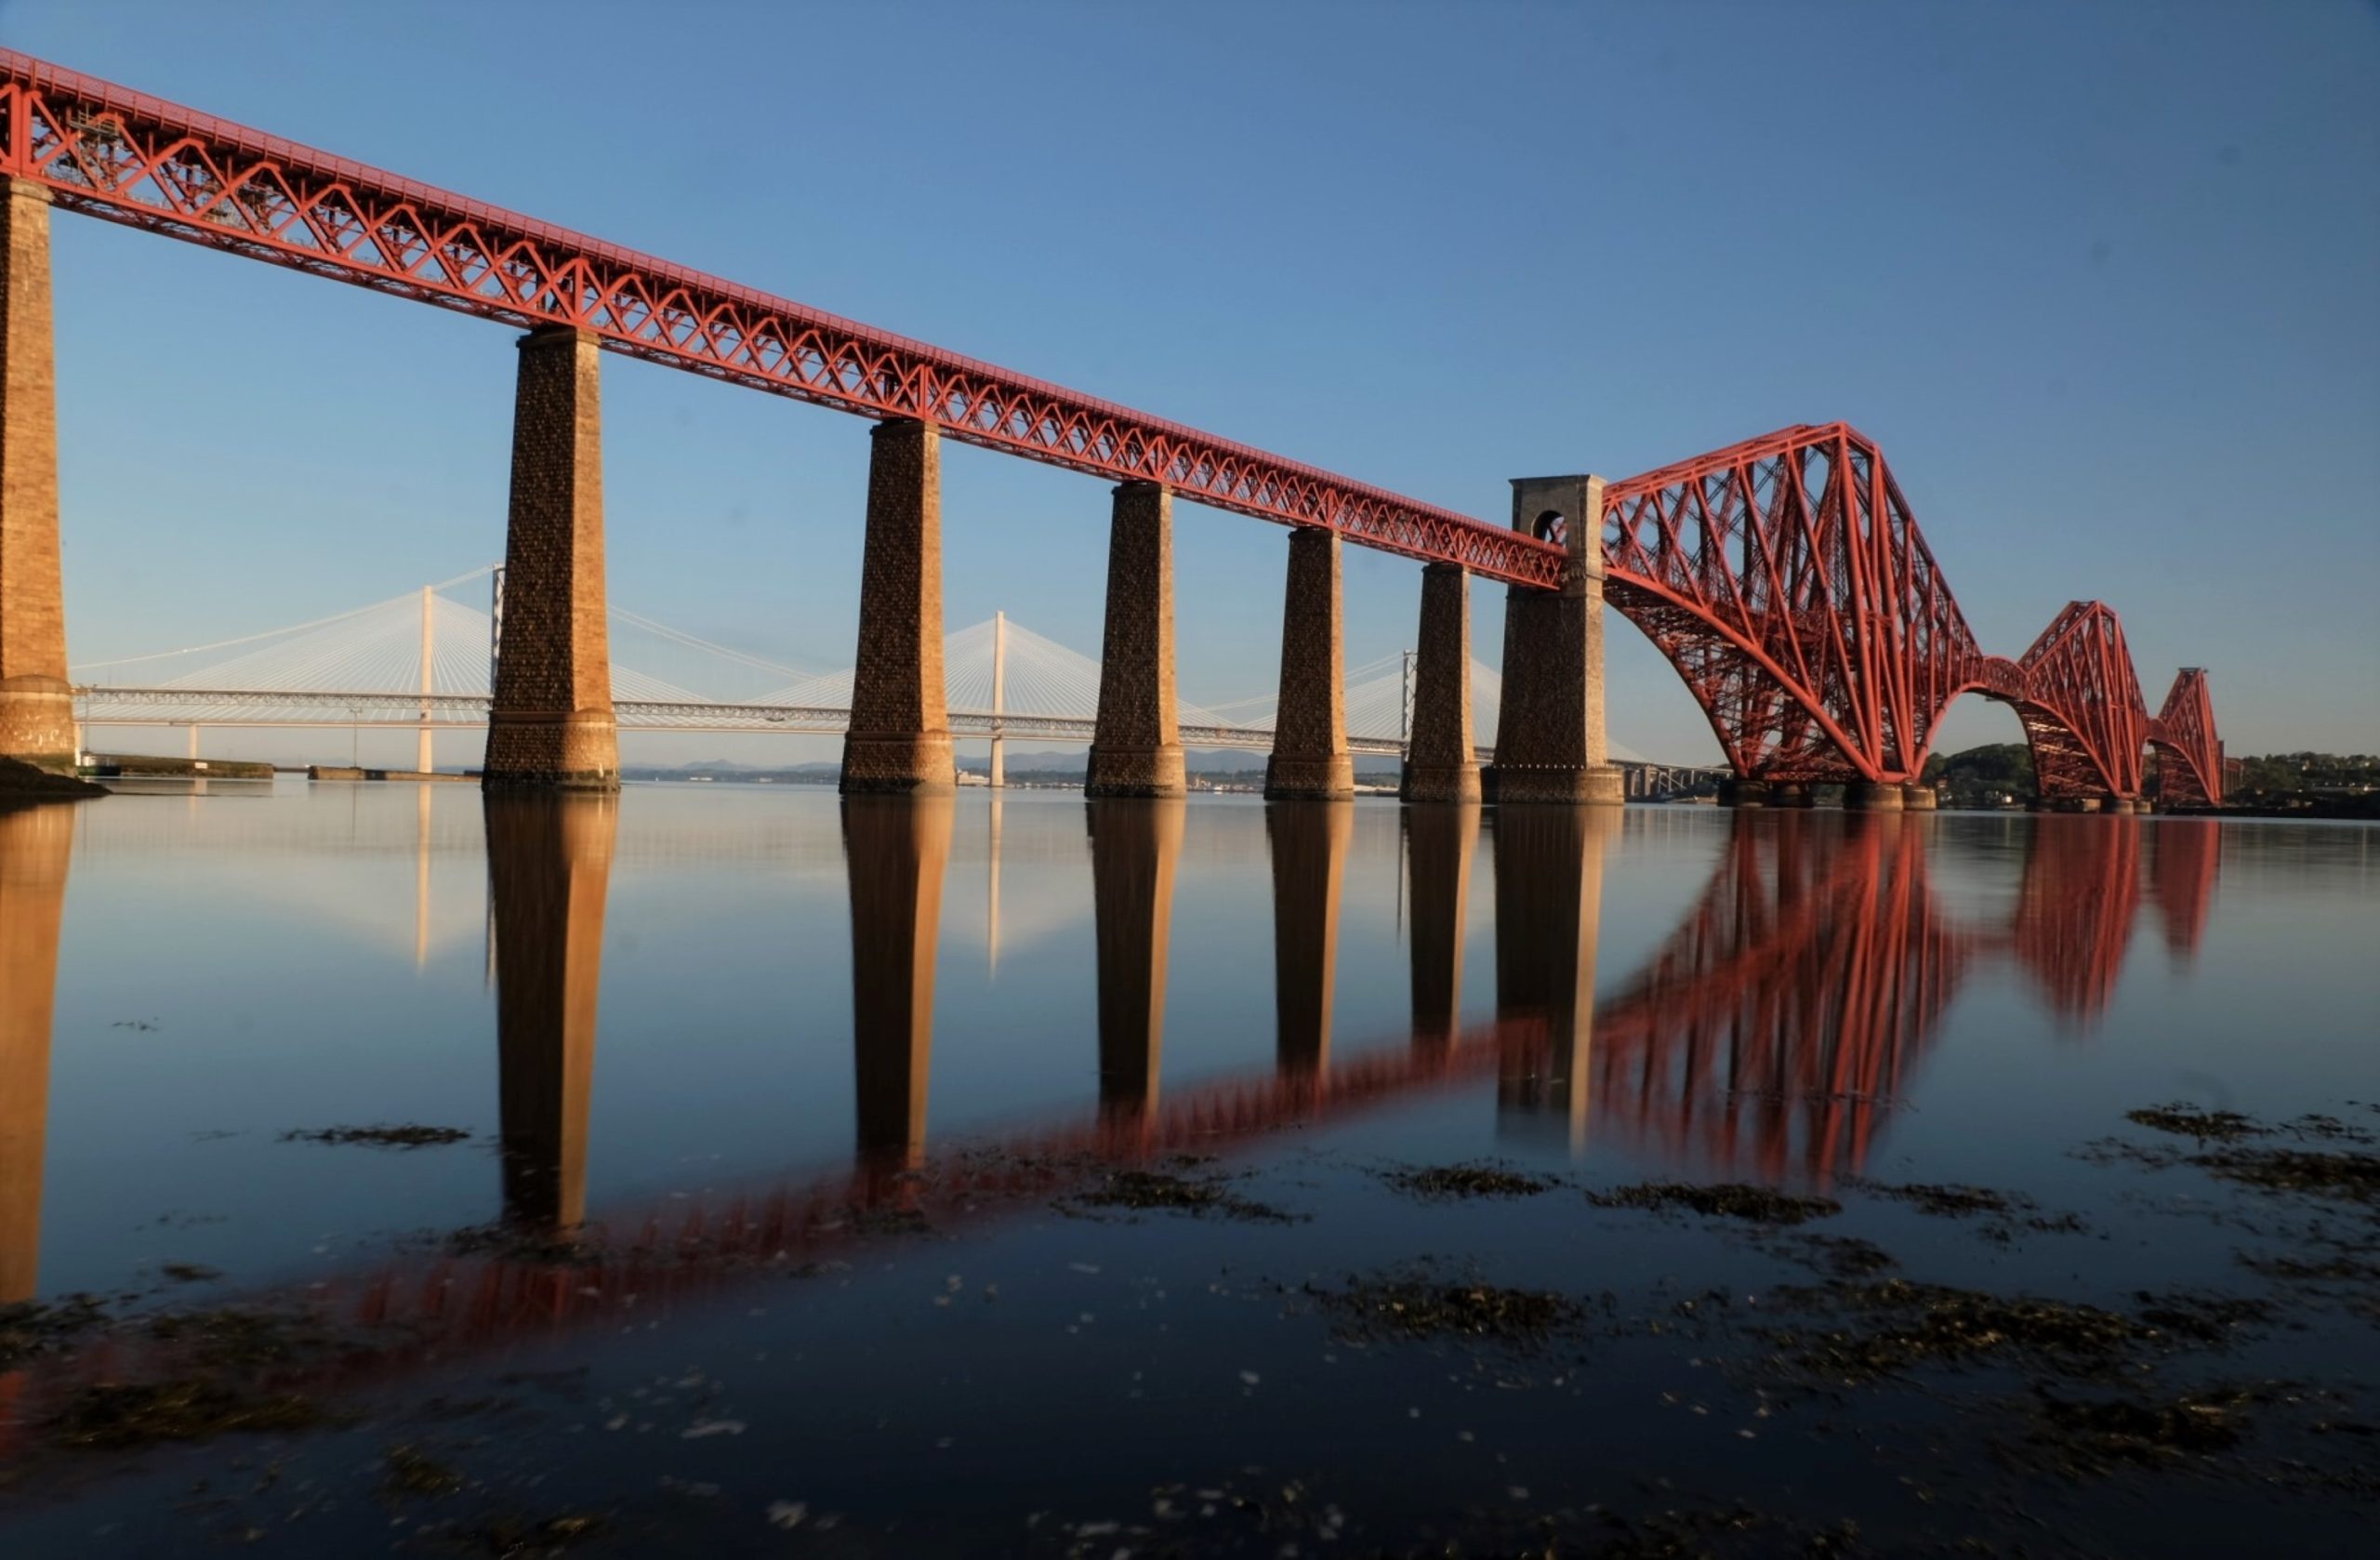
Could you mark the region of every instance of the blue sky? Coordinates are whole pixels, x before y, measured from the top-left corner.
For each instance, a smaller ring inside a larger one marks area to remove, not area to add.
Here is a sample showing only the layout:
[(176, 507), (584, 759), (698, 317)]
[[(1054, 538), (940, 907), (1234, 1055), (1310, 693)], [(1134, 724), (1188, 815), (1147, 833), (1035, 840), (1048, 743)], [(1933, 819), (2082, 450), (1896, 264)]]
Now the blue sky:
[[(0, 40), (60, 63), (1486, 518), (1502, 518), (1510, 476), (1586, 469), (1618, 477), (1794, 422), (1848, 419), (1879, 440), (1985, 647), (2016, 655), (2069, 599), (2102, 597), (2121, 611), (2153, 707), (2178, 664), (2207, 665), (2231, 749), (2380, 749), (2380, 21), (2368, 4), (1364, 6), (167, 5), (4, 0)], [(60, 214), (55, 231), (67, 591), (74, 660), (154, 650), (320, 615), (464, 572), (501, 553), (512, 357), (509, 330)], [(866, 453), (864, 421), (613, 357), (604, 380), (612, 596), (622, 606), (776, 658), (824, 668), (851, 659)], [(1107, 492), (1092, 480), (955, 446), (945, 459), (946, 617), (957, 628), (999, 610), (1086, 652), (1098, 645)], [(1176, 515), (1183, 693), (1216, 702), (1273, 684), (1284, 544), (1277, 527), (1186, 505)], [(1662, 758), (1716, 752), (1675, 675), (1614, 618), (1613, 734)], [(1350, 549), (1346, 573), (1350, 665), (1410, 643), (1419, 567)], [(2018, 738), (2014, 716), (1976, 699), (1953, 712), (1945, 745)], [(1475, 644), (1494, 658), (1501, 589), (1475, 588)]]

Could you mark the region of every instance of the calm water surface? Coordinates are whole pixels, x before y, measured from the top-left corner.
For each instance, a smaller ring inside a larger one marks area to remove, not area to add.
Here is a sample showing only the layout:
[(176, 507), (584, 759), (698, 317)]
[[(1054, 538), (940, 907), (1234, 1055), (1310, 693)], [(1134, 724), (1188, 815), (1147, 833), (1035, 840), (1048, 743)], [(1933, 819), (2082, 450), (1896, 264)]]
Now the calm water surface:
[[(320, 1549), (873, 1553), (1505, 1551), (1686, 1535), (1680, 1553), (1993, 1541), (2097, 1552), (2249, 1545), (2284, 1512), (2304, 1548), (2349, 1547), (2373, 1514), (2368, 1390), (2380, 1334), (2368, 1206), (2244, 1192), (2202, 1171), (2077, 1152), (2098, 1141), (2150, 1142), (2124, 1113), (2164, 1101), (2338, 1126), (2322, 1152), (2380, 1127), (2380, 866), (2373, 828), (2130, 818), (1554, 810), (1100, 803), (1051, 792), (865, 804), (796, 787), (634, 787), (615, 801), (483, 803), (474, 788), (284, 785), (0, 813), (0, 1303), (97, 1294), (124, 1316), (299, 1307), (337, 1331), (335, 1349), (258, 1366), (253, 1382), (330, 1406), (317, 1429), (67, 1453), (41, 1427), (90, 1382), (165, 1370), (130, 1343), (44, 1354), (0, 1379), (0, 1545), (11, 1553)], [(1836, 1236), (1873, 1242), (1923, 1282), (2122, 1307), (2148, 1293), (2246, 1298), (2268, 1313), (2163, 1384), (2286, 1381), (2319, 1405), (2256, 1407), (2254, 1435), (2310, 1486), (2206, 1459), (2114, 1455), (2109, 1470), (2031, 1466), (2042, 1382), (1988, 1367), (1853, 1395), (1731, 1368), (1779, 1347), (1758, 1325), (1763, 1293), (1827, 1274), (1778, 1227), (1595, 1207), (1581, 1193), (1645, 1182), (1740, 1182), (1837, 1198)], [(1330, 1297), (1396, 1276), (1577, 1296), (1596, 1324), (1549, 1344), (1368, 1336)], [(1416, 1200), (1384, 1172), (1487, 1158), (1558, 1183), (1532, 1198)], [(1087, 1202), (1121, 1165), (1187, 1175), (1281, 1218)], [(2023, 1212), (1944, 1219), (1873, 1188), (1939, 1182), (1996, 1189)], [(389, 1123), (456, 1129), (466, 1141), (403, 1150), (289, 1136)], [(2335, 1284), (2274, 1288), (2244, 1263), (2313, 1237)], [(387, 1472), (399, 1443), (454, 1471), (455, 1487), (409, 1491)]]

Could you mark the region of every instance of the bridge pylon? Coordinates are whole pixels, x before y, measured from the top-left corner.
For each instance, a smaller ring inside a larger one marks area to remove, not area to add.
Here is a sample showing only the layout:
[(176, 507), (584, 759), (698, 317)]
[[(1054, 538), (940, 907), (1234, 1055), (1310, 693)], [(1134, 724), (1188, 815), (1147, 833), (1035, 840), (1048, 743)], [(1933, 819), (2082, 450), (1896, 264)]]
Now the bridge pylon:
[(927, 421), (893, 417), (872, 429), (857, 649), (840, 788), (849, 794), (943, 794), (955, 789), (956, 773), (945, 684), (938, 429)]
[(0, 177), (0, 755), (60, 773), (73, 772), (78, 746), (67, 669), (60, 566), (57, 433), (48, 192), (30, 180)]
[(1576, 475), (1513, 480), (1513, 528), (1542, 540), (1566, 542), (1568, 556), (1557, 591), (1514, 588), (1508, 594), (1497, 751), (1488, 780), (1488, 797), (1500, 805), (1533, 802), (1623, 804), (1622, 777), (1608, 761), (1605, 720), (1603, 508), (1605, 482), (1596, 476)]
[(562, 326), (542, 328), (520, 338), (503, 607), (504, 637), (496, 669), (483, 779), (487, 789), (617, 789), (619, 773), (608, 640), (602, 472), (599, 343), (593, 332)]

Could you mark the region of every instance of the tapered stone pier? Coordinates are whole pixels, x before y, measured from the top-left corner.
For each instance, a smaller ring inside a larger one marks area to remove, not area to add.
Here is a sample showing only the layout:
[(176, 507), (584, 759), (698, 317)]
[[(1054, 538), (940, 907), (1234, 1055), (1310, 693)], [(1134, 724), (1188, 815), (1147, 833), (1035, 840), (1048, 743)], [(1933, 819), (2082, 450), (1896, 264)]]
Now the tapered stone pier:
[(1345, 731), (1341, 540), (1336, 531), (1300, 526), (1290, 532), (1274, 747), (1267, 767), (1265, 796), (1270, 800), (1335, 800), (1353, 796), (1353, 767)]
[(520, 338), (502, 625), (483, 780), (486, 789), (617, 789), (619, 773), (608, 646), (598, 338), (591, 332), (553, 326)]
[(1560, 588), (1552, 592), (1514, 586), (1508, 589), (1501, 706), (1495, 762), (1487, 776), (1488, 799), (1501, 805), (1542, 802), (1622, 804), (1625, 799), (1623, 776), (1607, 760), (1605, 715), (1603, 623), (1605, 567), (1601, 544), (1604, 482), (1595, 476), (1578, 476), (1514, 480), (1514, 528), (1536, 535), (1563, 534), (1570, 554)]
[(1184, 761), (1179, 735), (1170, 547), (1171, 493), (1159, 483), (1133, 482), (1118, 485), (1114, 492), (1103, 656), (1095, 732), (1088, 760), (1085, 791), (1092, 798), (1151, 798), (1182, 796), (1186, 788)]
[(879, 422), (872, 433), (858, 638), (851, 711), (840, 777), (842, 793), (911, 795), (949, 793), (957, 782), (945, 686), (938, 429), (912, 418)]
[(52, 319), (48, 192), (29, 181), (0, 178), (0, 755), (63, 774), (75, 768), (75, 726), (67, 672), (60, 566), (54, 343)]
[(1469, 575), (1461, 564), (1434, 562), (1423, 568), (1410, 735), (1400, 790), (1408, 802), (1474, 803), (1482, 798), (1482, 780), (1475, 750), (1471, 690)]

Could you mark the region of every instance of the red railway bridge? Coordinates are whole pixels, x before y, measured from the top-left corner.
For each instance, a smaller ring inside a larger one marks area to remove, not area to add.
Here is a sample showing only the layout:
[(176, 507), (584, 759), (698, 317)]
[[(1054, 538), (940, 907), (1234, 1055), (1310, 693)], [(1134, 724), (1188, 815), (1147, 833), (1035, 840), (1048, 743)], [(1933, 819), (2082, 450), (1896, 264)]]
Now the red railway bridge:
[[(2149, 715), (2112, 609), (2075, 602), (2016, 661), (1983, 654), (1879, 451), (1846, 424), (1794, 428), (1615, 484), (1581, 476), (1515, 481), (1510, 523), (1492, 524), (424, 185), (15, 53), (0, 49), (0, 256), (7, 303), (0, 342), (0, 753), (55, 767), (73, 762), (61, 589), (48, 230), (53, 206), (521, 327), (503, 622), (484, 773), (491, 788), (616, 787), (616, 732), (605, 639), (599, 353), (609, 350), (874, 419), (858, 650), (842, 779), (846, 791), (933, 792), (953, 783), (942, 659), (939, 450), (945, 437), (1115, 481), (1103, 681), (1087, 788), (1099, 795), (1176, 795), (1184, 784), (1173, 679), (1171, 502), (1174, 496), (1290, 528), (1278, 708), (1267, 793), (1278, 798), (1346, 796), (1353, 786), (1342, 697), (1341, 542), (1409, 556), (1426, 564), (1407, 787), (1411, 800), (1620, 801), (1603, 735), (1601, 607), (1607, 598), (1671, 659), (1707, 714), (1748, 800), (1797, 800), (1814, 782), (1844, 782), (1858, 807), (1930, 803), (1918, 781), (1944, 708), (1970, 691), (2012, 706), (2024, 723), (2045, 799), (2131, 811), (2149, 793), (2149, 752), (2166, 801), (2219, 802), (2222, 759), (2202, 670), (2184, 670), (2157, 716)], [(1474, 575), (1508, 585), (1499, 753), (1483, 777), (1471, 742), (1468, 582)]]

